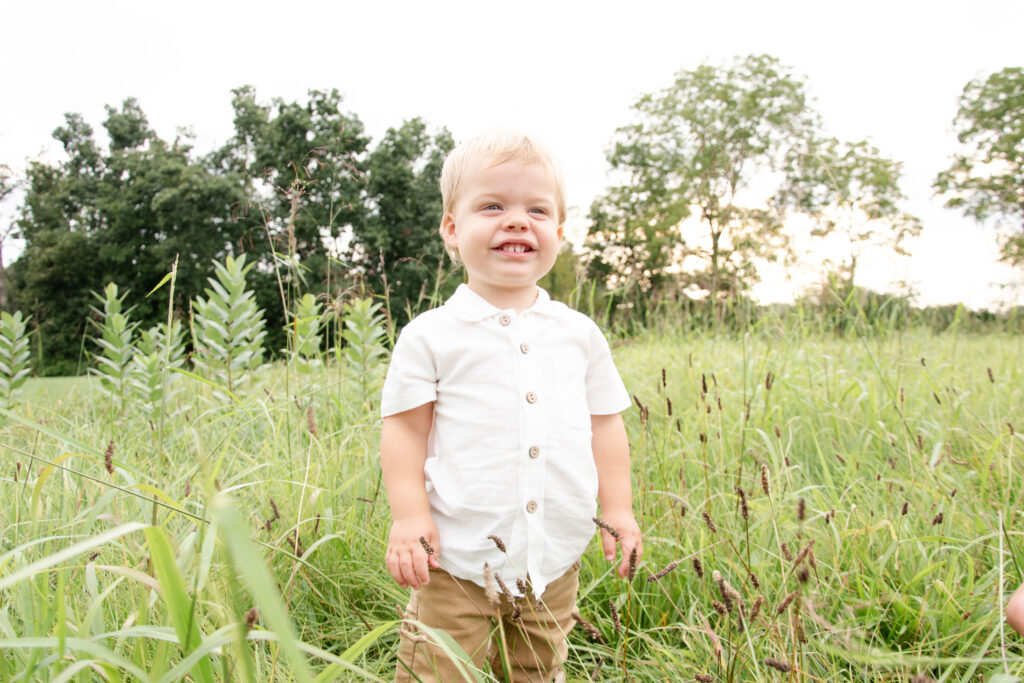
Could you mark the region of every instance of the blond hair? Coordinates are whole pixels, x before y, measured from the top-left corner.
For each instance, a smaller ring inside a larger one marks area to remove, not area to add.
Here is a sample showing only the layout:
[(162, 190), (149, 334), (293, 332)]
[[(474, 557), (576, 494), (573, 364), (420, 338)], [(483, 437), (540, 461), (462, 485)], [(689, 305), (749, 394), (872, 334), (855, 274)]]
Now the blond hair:
[[(510, 161), (516, 161), (523, 164), (537, 164), (550, 175), (554, 185), (558, 226), (563, 225), (566, 219), (566, 202), (563, 176), (559, 166), (546, 146), (534, 136), (517, 130), (501, 128), (479, 135), (459, 145), (449, 153), (444, 162), (440, 178), (440, 188), (442, 196), (442, 218), (453, 211), (466, 175), (477, 163), (486, 163), (485, 168), (491, 168)], [(451, 256), (457, 260), (457, 252)]]

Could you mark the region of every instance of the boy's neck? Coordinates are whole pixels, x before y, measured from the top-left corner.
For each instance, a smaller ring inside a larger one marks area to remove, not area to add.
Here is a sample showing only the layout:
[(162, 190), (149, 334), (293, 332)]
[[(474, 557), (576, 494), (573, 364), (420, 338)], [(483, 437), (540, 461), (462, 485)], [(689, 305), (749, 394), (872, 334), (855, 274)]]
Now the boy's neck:
[(468, 281), (467, 286), (476, 294), (495, 307), (502, 310), (513, 309), (518, 312), (528, 309), (535, 303), (538, 297), (538, 290), (536, 285), (529, 288), (509, 290), (485, 286)]

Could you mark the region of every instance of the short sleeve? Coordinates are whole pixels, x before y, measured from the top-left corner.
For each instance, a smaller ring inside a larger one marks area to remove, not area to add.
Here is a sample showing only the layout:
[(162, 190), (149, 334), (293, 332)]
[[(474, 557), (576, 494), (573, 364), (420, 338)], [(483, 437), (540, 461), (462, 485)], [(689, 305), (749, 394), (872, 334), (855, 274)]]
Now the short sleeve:
[(436, 400), (437, 394), (437, 374), (435, 360), (422, 326), (417, 326), (414, 321), (405, 327), (399, 336), (392, 354), (391, 360), (382, 391), (381, 406), (381, 413), (383, 417), (397, 414)]
[(590, 415), (608, 415), (622, 412), (631, 406), (631, 400), (614, 363), (608, 342), (595, 323), (590, 320), (590, 354), (586, 378), (587, 402)]

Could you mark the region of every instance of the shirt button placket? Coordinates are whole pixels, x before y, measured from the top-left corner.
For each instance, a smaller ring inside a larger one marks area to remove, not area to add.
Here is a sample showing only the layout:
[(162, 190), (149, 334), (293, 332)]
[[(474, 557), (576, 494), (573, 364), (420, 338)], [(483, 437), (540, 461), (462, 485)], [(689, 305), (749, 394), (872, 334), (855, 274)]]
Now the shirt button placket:
[(543, 505), (546, 493), (546, 458), (539, 457), (546, 446), (545, 439), (550, 396), (546, 394), (547, 380), (543, 373), (537, 351), (529, 341), (533, 318), (528, 315), (514, 318), (511, 341), (518, 350), (516, 354), (524, 401), (524, 427), (520, 433), (520, 448), (523, 480), (518, 488), (521, 493), (520, 503), (525, 519), (527, 534), (526, 542), (527, 554), (526, 571), (542, 574), (545, 546), (551, 540), (545, 538), (545, 513)]

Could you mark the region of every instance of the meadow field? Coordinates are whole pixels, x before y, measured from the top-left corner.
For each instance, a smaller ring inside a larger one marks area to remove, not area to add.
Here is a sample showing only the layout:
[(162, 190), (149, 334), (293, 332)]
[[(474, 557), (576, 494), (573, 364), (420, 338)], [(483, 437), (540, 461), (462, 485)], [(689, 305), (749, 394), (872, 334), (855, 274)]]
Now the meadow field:
[[(1024, 577), (1024, 436), (1024, 340), (1010, 333), (879, 329), (863, 324), (836, 336), (779, 320), (720, 335), (665, 327), (612, 341), (616, 362), (636, 402), (625, 416), (632, 446), (636, 501), (647, 550), (631, 581), (614, 576), (595, 538), (582, 562), (579, 626), (570, 635), (569, 679), (613, 681), (1020, 681), (1024, 675), (1023, 639), (1003, 625), (1002, 604)], [(280, 361), (265, 366), (230, 393), (196, 373), (173, 373), (181, 389), (156, 418), (130, 401), (119, 407), (90, 378), (31, 381), (0, 418), (0, 680), (267, 681), (390, 680), (394, 667), (406, 596), (382, 566), (389, 518), (378, 465), (378, 393), (387, 362), (387, 332), (310, 363)], [(467, 670), (466, 680), (487, 680), (487, 675)]]

